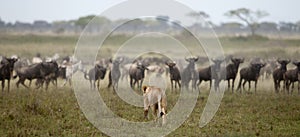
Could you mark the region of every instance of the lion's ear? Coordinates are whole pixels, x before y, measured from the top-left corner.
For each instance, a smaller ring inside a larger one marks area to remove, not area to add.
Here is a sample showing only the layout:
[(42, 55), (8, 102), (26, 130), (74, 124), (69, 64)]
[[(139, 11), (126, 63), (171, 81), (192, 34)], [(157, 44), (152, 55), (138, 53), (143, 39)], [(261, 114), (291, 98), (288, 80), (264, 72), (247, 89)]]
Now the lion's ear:
[(144, 85), (142, 88), (144, 94), (146, 91), (146, 90), (148, 87)]

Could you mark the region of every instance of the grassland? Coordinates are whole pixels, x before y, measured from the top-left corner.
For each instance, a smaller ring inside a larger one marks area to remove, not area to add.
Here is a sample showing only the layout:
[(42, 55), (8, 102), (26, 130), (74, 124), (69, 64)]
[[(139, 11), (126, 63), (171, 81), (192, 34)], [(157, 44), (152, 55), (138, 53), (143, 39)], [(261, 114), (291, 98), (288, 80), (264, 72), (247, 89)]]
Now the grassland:
[[(283, 93), (277, 94), (274, 93), (271, 80), (260, 80), (258, 86), (258, 90), (256, 94), (251, 91), (243, 94), (226, 91), (223, 99), (218, 111), (210, 123), (201, 129), (199, 126), (199, 121), (208, 96), (207, 83), (201, 86), (201, 92), (196, 105), (193, 111), (187, 120), (176, 130), (167, 136), (171, 137), (176, 136), (300, 136), (300, 97), (295, 91), (293, 95), (288, 95)], [(14, 85), (17, 80), (13, 80), (11, 85), (13, 90), (9, 93), (5, 92), (0, 95), (0, 135), (3, 136), (106, 136), (93, 126), (85, 117), (81, 111), (76, 99), (73, 89), (69, 86), (55, 88), (52, 85), (48, 91), (42, 90), (37, 90), (33, 88), (29, 90), (22, 87), (18, 90)], [(63, 55), (71, 55), (75, 47), (78, 36), (59, 36), (11, 35), (0, 35), (0, 50), (1, 55), (8, 55), (17, 54), (23, 57), (32, 57), (38, 52), (45, 56), (49, 56), (55, 53), (59, 53)], [(300, 40), (277, 40), (271, 39), (249, 40), (229, 38), (220, 38), (225, 54), (233, 54), (239, 56), (251, 57), (255, 56), (268, 57), (285, 57), (293, 59), (300, 59)], [(116, 94), (113, 94), (111, 89), (106, 89), (107, 81), (105, 80), (101, 85), (100, 93), (104, 100), (115, 114), (132, 121), (145, 121), (143, 117), (143, 109), (128, 105), (124, 102), (120, 101)], [(176, 103), (179, 93), (172, 93), (167, 89), (168, 103), (170, 109)], [(114, 41), (118, 41), (118, 38), (112, 38), (105, 50), (112, 53), (116, 48)], [(63, 82), (59, 80), (59, 86)]]

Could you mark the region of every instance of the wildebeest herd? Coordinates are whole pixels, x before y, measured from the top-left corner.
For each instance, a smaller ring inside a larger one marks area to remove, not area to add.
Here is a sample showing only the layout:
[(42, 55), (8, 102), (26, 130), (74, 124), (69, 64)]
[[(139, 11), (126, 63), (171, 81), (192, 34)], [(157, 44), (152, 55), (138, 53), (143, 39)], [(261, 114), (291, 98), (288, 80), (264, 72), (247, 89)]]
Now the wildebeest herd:
[[(200, 90), (200, 84), (204, 81), (209, 81), (211, 87), (218, 91), (219, 87), (219, 83), (222, 81), (228, 81), (228, 90), (235, 91), (243, 91), (247, 82), (249, 86), (248, 91), (251, 87), (251, 81), (254, 81), (255, 93), (257, 89), (257, 84), (260, 77), (268, 79), (272, 75), (274, 83), (274, 88), (275, 92), (284, 91), (291, 94), (294, 88), (294, 83), (298, 81), (298, 92), (300, 95), (300, 62), (287, 59), (275, 59), (271, 60), (255, 59), (250, 59), (247, 67), (244, 58), (229, 57), (228, 61), (223, 59), (210, 59), (211, 63), (206, 67), (197, 68), (197, 64), (201, 66), (209, 59), (201, 57), (191, 57), (174, 60), (162, 57), (142, 57), (135, 59), (131, 59), (128, 57), (104, 58), (94, 62), (83, 62), (73, 57), (68, 57), (61, 59), (57, 56), (46, 59), (42, 59), (39, 54), (30, 61), (27, 59), (23, 59), (16, 56), (10, 58), (2, 57), (0, 64), (0, 79), (2, 82), (2, 92), (4, 89), (6, 79), (9, 92), (10, 88), (10, 81), (13, 79), (17, 79), (16, 86), (18, 89), (20, 84), (29, 89), (32, 80), (35, 80), (35, 84), (37, 89), (44, 87), (47, 89), (50, 83), (57, 86), (57, 79), (59, 78), (64, 79), (64, 85), (69, 82), (71, 84), (72, 75), (78, 71), (80, 71), (84, 74), (84, 78), (89, 80), (91, 89), (95, 89), (97, 84), (97, 89), (99, 90), (101, 80), (105, 79), (106, 75), (108, 75), (108, 88), (112, 87), (114, 90), (118, 89), (118, 84), (120, 80), (125, 80), (130, 84), (131, 88), (141, 90), (145, 76), (151, 73), (154, 73), (159, 76), (164, 74), (169, 77), (171, 85), (171, 91), (177, 90), (181, 88), (185, 89)], [(291, 62), (296, 68), (287, 70), (287, 65)], [(234, 88), (235, 80), (238, 76), (239, 73), (239, 80), (237, 88)], [(245, 68), (240, 68), (240, 64), (244, 63)], [(29, 79), (29, 86), (24, 82)], [(284, 85), (280, 85), (282, 81)], [(85, 69), (91, 66), (90, 69)]]

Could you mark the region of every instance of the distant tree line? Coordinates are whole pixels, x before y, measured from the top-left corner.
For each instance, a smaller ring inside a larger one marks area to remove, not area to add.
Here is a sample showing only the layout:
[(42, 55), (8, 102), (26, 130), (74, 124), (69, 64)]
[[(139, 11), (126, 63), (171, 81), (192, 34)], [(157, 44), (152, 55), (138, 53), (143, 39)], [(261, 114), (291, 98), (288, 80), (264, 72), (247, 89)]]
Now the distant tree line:
[[(33, 23), (27, 23), (18, 21), (14, 23), (7, 23), (0, 19), (0, 32), (4, 32), (31, 33), (43, 33), (66, 34), (78, 34), (84, 29), (90, 33), (100, 33), (105, 32), (111, 29), (116, 27), (121, 22), (127, 21), (131, 23), (126, 24), (126, 27), (119, 28), (119, 33), (127, 34), (136, 30), (149, 31), (147, 30), (156, 31), (156, 30), (163, 31), (176, 30), (180, 32), (182, 28), (178, 27), (181, 23), (178, 21), (174, 21), (170, 20), (168, 16), (157, 16), (156, 20), (143, 20), (139, 19), (133, 20), (125, 19), (115, 20), (113, 21), (105, 17), (101, 17), (93, 15), (89, 15), (74, 20), (49, 22), (41, 20), (34, 21)], [(218, 34), (231, 35), (265, 35), (277, 33), (296, 34), (300, 34), (300, 21), (296, 22), (265, 22), (267, 21), (261, 22), (260, 20), (265, 17), (269, 15), (267, 12), (258, 10), (259, 11), (253, 11), (249, 9), (245, 8), (238, 8), (240, 9), (231, 10), (223, 14), (230, 18), (235, 18), (240, 21), (230, 22), (225, 22), (217, 25), (210, 21), (210, 15), (202, 11), (189, 13), (185, 15), (195, 19), (195, 23), (188, 27), (191, 29), (198, 28), (200, 27), (203, 30), (208, 30), (211, 26)], [(207, 23), (200, 22), (201, 19), (205, 20)], [(87, 24), (89, 24), (89, 28), (85, 28)], [(93, 22), (89, 22), (93, 19)]]

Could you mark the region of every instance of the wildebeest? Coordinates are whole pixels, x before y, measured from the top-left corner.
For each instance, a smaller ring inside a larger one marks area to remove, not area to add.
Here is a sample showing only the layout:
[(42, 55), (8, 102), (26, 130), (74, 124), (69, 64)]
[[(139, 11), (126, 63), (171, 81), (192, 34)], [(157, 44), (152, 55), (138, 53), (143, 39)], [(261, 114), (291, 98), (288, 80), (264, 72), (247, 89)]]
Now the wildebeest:
[[(182, 86), (182, 87), (187, 89), (189, 88), (189, 84), (191, 80), (195, 79), (197, 77), (197, 73), (195, 69), (195, 62), (199, 61), (198, 60), (198, 57), (192, 57), (190, 58), (185, 58), (185, 61), (189, 62), (188, 63), (187, 67), (184, 68), (182, 72), (181, 82)], [(194, 87), (193, 88), (194, 90)]]
[(149, 108), (151, 108), (153, 115), (154, 118), (155, 116), (155, 120), (156, 122), (159, 114), (159, 117), (162, 117), (162, 124), (164, 125), (166, 122), (167, 103), (167, 99), (166, 96), (165, 91), (164, 91), (160, 88), (152, 86), (143, 86), (142, 91), (143, 91), (144, 103), (144, 116), (147, 120), (148, 118), (148, 114)]
[(254, 81), (255, 83), (255, 91), (256, 93), (257, 86), (257, 82), (260, 75), (260, 72), (261, 68), (262, 68), (267, 64), (263, 63), (255, 63), (251, 62), (249, 67), (243, 68), (240, 70), (240, 77), (239, 84), (237, 90), (239, 90), (241, 93), (241, 85), (243, 80), (244, 80), (243, 84), (243, 88), (245, 91), (245, 86), (246, 82), (248, 82), (249, 88), (248, 90), (252, 89), (251, 88), (251, 81)]
[(16, 71), (17, 75), (13, 78), (19, 77), (19, 79), (16, 84), (18, 88), (20, 83), (27, 88), (30, 88), (24, 84), (26, 83), (24, 83), (26, 79), (31, 80), (35, 79), (44, 80), (49, 74), (56, 73), (58, 70), (58, 65), (56, 61), (52, 61), (50, 62), (45, 62), (34, 64), (27, 66), (21, 68)]
[(113, 86), (113, 90), (115, 91), (118, 87), (118, 83), (121, 76), (120, 67), (119, 67), (123, 60), (123, 58), (117, 58), (119, 59), (111, 60), (112, 64), (112, 68), (110, 72), (109, 73), (109, 82), (108, 87), (109, 89), (112, 84)]
[(234, 88), (235, 79), (237, 75), (240, 63), (243, 63), (244, 61), (244, 59), (242, 58), (231, 58), (231, 62), (233, 63), (227, 65), (226, 68), (226, 74), (225, 72), (225, 68), (224, 68), (220, 71), (222, 71), (221, 75), (222, 73), (221, 79), (223, 80), (227, 80), (228, 82), (228, 90), (230, 90), (230, 80), (232, 80), (232, 84), (231, 86), (232, 88), (231, 89), (233, 93), (234, 91), (233, 92)]
[(77, 62), (76, 64), (70, 65), (66, 65), (66, 76), (65, 76), (66, 78), (64, 84), (63, 82), (64, 87), (68, 81), (71, 86), (71, 79), (74, 74), (78, 71), (80, 71), (84, 73), (85, 71), (84, 69), (81, 61)]
[(291, 94), (292, 94), (294, 87), (294, 82), (297, 82), (298, 80), (298, 94), (300, 94), (300, 85), (299, 81), (298, 76), (300, 73), (300, 62), (296, 61), (293, 62), (293, 64), (297, 67), (294, 69), (289, 70), (284, 73), (284, 78), (286, 89), (289, 95), (289, 90), (291, 83), (292, 85)]
[(214, 62), (214, 64), (208, 67), (202, 69), (198, 69), (198, 80), (197, 87), (198, 89), (202, 81), (209, 81), (210, 83), (210, 89), (212, 85), (212, 81), (213, 79), (215, 80), (214, 85), (215, 85), (215, 89), (216, 91), (219, 87), (219, 81), (221, 76), (217, 75), (220, 73), (221, 69), (221, 63), (225, 60), (213, 59), (212, 58), (212, 62)]
[(277, 62), (276, 60), (268, 60), (266, 66), (261, 69), (260, 73), (263, 79), (264, 78), (269, 79), (275, 69), (278, 67)]
[(86, 72), (84, 76), (85, 78), (86, 79), (90, 81), (90, 87), (92, 90), (95, 89), (96, 83), (97, 80), (97, 88), (99, 91), (100, 85), (100, 80), (103, 80), (105, 76), (107, 69), (101, 65), (100, 64), (96, 64), (92, 69), (91, 68), (87, 74)]
[(135, 88), (134, 87), (136, 83), (139, 90), (140, 89), (142, 85), (145, 75), (145, 70), (148, 70), (147, 65), (143, 63), (139, 62), (135, 63), (137, 64), (132, 64), (129, 70), (130, 84), (131, 88)]
[(179, 87), (180, 88), (181, 88), (181, 84), (180, 83), (181, 77), (180, 72), (177, 66), (176, 67), (176, 63), (172, 62), (168, 62), (164, 63), (169, 67), (170, 78), (171, 86), (171, 90), (173, 90), (173, 81), (175, 81), (175, 85), (174, 86), (176, 90), (177, 88), (177, 84)]
[[(284, 74), (287, 70), (287, 66), (286, 68), (287, 64), (291, 61), (289, 60), (279, 60), (278, 58), (277, 62), (280, 64), (280, 68), (275, 69), (273, 72), (273, 76), (274, 84), (275, 92), (278, 93), (280, 88), (280, 82), (284, 80)], [(285, 88), (285, 85), (284, 86)]]
[(2, 93), (4, 90), (5, 84), (5, 80), (9, 81), (8, 82), (8, 93), (10, 90), (10, 81), (12, 77), (13, 73), (14, 65), (14, 63), (18, 60), (14, 58), (9, 58), (3, 57), (0, 63), (0, 79), (2, 82)]

